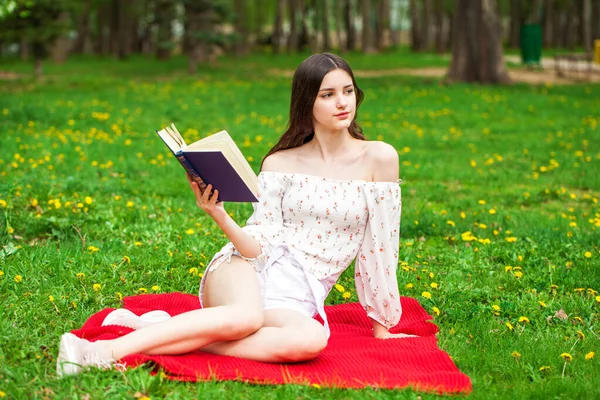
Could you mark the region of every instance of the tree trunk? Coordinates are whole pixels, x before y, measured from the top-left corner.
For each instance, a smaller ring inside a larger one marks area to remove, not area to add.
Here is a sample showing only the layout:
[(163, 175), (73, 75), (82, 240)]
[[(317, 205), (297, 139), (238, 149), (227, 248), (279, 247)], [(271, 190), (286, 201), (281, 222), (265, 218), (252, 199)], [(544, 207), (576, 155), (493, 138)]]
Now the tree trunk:
[(235, 55), (238, 57), (246, 56), (249, 50), (248, 43), (248, 33), (249, 33), (247, 21), (247, 5), (246, 0), (235, 0), (234, 4), (235, 10), (235, 15), (234, 22), (236, 35), (236, 39), (234, 49)]
[(273, 41), (272, 45), (274, 54), (280, 54), (282, 51), (283, 42), (284, 38), (283, 26), (285, 10), (285, 0), (277, 0), (277, 6), (275, 18), (274, 30), (272, 35)]
[(80, 54), (84, 53), (87, 41), (89, 40), (90, 30), (90, 18), (91, 0), (85, 0), (80, 14), (78, 19), (77, 26), (77, 36), (75, 41), (73, 45), (72, 52), (76, 54)]
[(109, 44), (107, 36), (107, 23), (109, 18), (109, 14), (110, 10), (107, 4), (103, 4), (98, 7), (96, 17), (96, 33), (95, 50), (97, 54), (103, 55), (107, 55), (109, 52)]
[(157, 39), (156, 58), (160, 60), (166, 60), (170, 58), (172, 45), (172, 32), (171, 25), (173, 17), (173, 13), (174, 9), (173, 4), (170, 0), (157, 0), (155, 7), (155, 15), (157, 26)]
[[(582, 28), (583, 44), (586, 52), (592, 52), (592, 46), (591, 17), (591, 4), (590, 0), (583, 0), (581, 16), (580, 23), (582, 24)], [(600, 21), (595, 21), (596, 24), (600, 24)]]
[(321, 29), (322, 27), (323, 41), (323, 51), (328, 52), (331, 50), (330, 31), (329, 25), (330, 21), (329, 14), (329, 4), (330, 4), (328, 0), (321, 0), (322, 8), (322, 24)]
[(435, 41), (436, 53), (440, 54), (444, 53), (446, 50), (444, 32), (444, 0), (435, 0), (435, 26), (436, 30)]
[(592, 2), (591, 9), (591, 24), (592, 22), (591, 31), (591, 35), (594, 40), (600, 40), (600, 1), (596, 0)]
[(421, 27), (422, 31), (421, 36), (421, 41), (422, 45), (421, 50), (429, 50), (431, 46), (430, 32), (431, 30), (431, 0), (424, 0), (423, 4), (422, 15), (422, 22)]
[(20, 59), (25, 62), (29, 60), (31, 49), (30, 43), (24, 38), (21, 38), (19, 47)]
[(554, 24), (553, 26), (554, 20), (554, 0), (545, 0), (544, 18), (543, 31), (543, 36), (544, 34), (543, 41), (544, 47), (548, 47), (552, 46), (553, 42)]
[(521, 16), (521, 0), (510, 0), (510, 24), (509, 43), (509, 47), (515, 48), (519, 48), (520, 38)]
[(419, 12), (419, 8), (417, 0), (410, 0), (409, 7), (410, 7), (411, 25), (411, 47), (412, 51), (421, 51), (423, 46), (422, 45), (423, 41), (421, 35), (422, 34), (421, 27)]
[(569, 2), (568, 7), (566, 10), (566, 18), (565, 31), (566, 41), (565, 45), (570, 51), (574, 50), (576, 42), (576, 18), (577, 14), (576, 9), (574, 3)]
[(343, 30), (344, 8), (344, 2), (339, 0), (335, 2), (335, 14), (334, 12), (335, 18), (334, 17), (335, 25), (335, 31), (336, 35), (337, 47), (340, 52), (344, 52), (346, 45), (343, 40), (343, 36), (342, 32)]
[(290, 30), (287, 43), (287, 50), (288, 54), (295, 53), (298, 49), (298, 14), (297, 10), (298, 0), (288, 0), (288, 13), (290, 24)]
[(390, 18), (391, 8), (390, 0), (380, 0), (378, 12), (379, 15), (377, 19), (379, 23), (379, 26), (377, 38), (377, 45), (380, 50), (385, 50), (390, 46), (391, 42)]
[(472, 2), (468, 0), (457, 0), (456, 4), (454, 33), (452, 52), (452, 58), (448, 73), (448, 80), (453, 81), (473, 82), (489, 84), (509, 83), (510, 81), (505, 65), (502, 50), (501, 24), (497, 14), (496, 0), (483, 0), (479, 2)]
[(213, 32), (213, 16), (212, 1), (208, 0), (194, 0), (185, 3), (185, 9), (186, 17), (189, 21), (190, 37), (190, 52), (188, 58), (188, 72), (193, 75), (197, 73), (197, 64), (209, 62), (211, 58), (210, 52), (211, 48), (210, 43), (197, 37), (196, 33), (205, 34), (209, 34)]
[[(65, 62), (68, 57), (69, 52), (71, 45), (70, 39), (68, 38), (66, 33), (64, 33), (55, 38), (51, 46), (51, 57), (54, 63), (61, 64)], [(68, 23), (70, 16), (67, 11), (61, 11), (57, 19), (59, 24), (63, 25)]]
[(364, 54), (371, 54), (375, 52), (373, 44), (373, 37), (371, 19), (371, 0), (361, 0), (362, 12), (362, 50)]
[(345, 0), (344, 7), (344, 21), (347, 34), (347, 42), (346, 49), (349, 51), (353, 51), (356, 47), (356, 30), (354, 22), (353, 1), (351, 0)]

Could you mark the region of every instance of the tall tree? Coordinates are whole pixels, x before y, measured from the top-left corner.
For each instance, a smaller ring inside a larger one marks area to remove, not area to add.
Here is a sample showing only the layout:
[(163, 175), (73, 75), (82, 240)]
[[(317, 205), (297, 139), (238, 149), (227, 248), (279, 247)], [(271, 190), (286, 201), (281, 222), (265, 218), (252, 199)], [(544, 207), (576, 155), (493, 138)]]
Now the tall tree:
[(356, 31), (354, 17), (354, 0), (345, 0), (344, 5), (344, 24), (347, 34), (346, 48), (349, 52), (356, 48)]
[(446, 51), (445, 30), (445, 7), (444, 0), (436, 0), (435, 3), (435, 46), (437, 54), (441, 54)]
[(502, 44), (501, 25), (497, 13), (497, 5), (495, 0), (483, 0), (475, 2), (468, 0), (457, 0), (455, 11), (455, 21), (451, 63), (448, 72), (448, 80), (453, 81), (488, 83), (509, 83), (510, 79), (507, 72), (502, 51)]
[(185, 17), (188, 21), (190, 51), (188, 57), (188, 70), (190, 74), (196, 74), (198, 64), (209, 61), (211, 48), (210, 39), (213, 33), (213, 5), (211, 0), (184, 0), (185, 13)]
[(390, 0), (380, 0), (378, 7), (378, 16), (377, 20), (379, 29), (377, 31), (377, 45), (379, 50), (385, 50), (390, 46), (391, 42), (390, 15), (391, 11), (391, 7)]
[(412, 51), (421, 51), (423, 47), (421, 23), (421, 16), (419, 10), (419, 5), (417, 0), (410, 0), (409, 4), (409, 8), (411, 24), (411, 47)]
[(330, 19), (329, 15), (330, 13), (329, 8), (329, 4), (330, 4), (328, 0), (321, 0), (322, 12), (322, 24), (321, 28), (323, 37), (323, 51), (331, 51), (330, 30)]
[[(580, 23), (582, 27), (582, 34), (583, 44), (586, 52), (592, 52), (592, 43), (591, 20), (591, 4), (590, 0), (582, 0), (580, 18)], [(600, 21), (595, 21), (596, 24), (600, 24)]]
[(172, 30), (172, 24), (174, 16), (174, 3), (170, 0), (157, 0), (155, 6), (155, 16), (157, 28), (157, 40), (156, 57), (160, 60), (165, 60), (170, 58), (173, 45)]
[(371, 17), (371, 0), (361, 0), (362, 27), (362, 50), (364, 54), (370, 54), (376, 52), (373, 44), (373, 33)]
[(290, 30), (288, 38), (287, 47), (287, 53), (294, 53), (299, 50), (299, 40), (298, 17), (301, 16), (302, 9), (301, 9), (303, 1), (293, 0), (288, 0), (288, 15), (290, 23)]
[(592, 1), (591, 8), (591, 24), (592, 22), (591, 33), (592, 37), (597, 40), (600, 40), (600, 1)]
[(87, 49), (86, 46), (90, 39), (90, 26), (91, 4), (91, 0), (85, 0), (82, 7), (81, 11), (77, 20), (77, 36), (73, 45), (72, 51), (75, 53), (80, 54), (84, 53)]
[(285, 0), (276, 0), (276, 8), (274, 29), (272, 37), (273, 43), (272, 42), (273, 50), (273, 54), (278, 54), (282, 52), (284, 39), (284, 33), (283, 29), (285, 10)]
[(247, 11), (247, 2), (244, 0), (234, 0), (234, 23), (236, 35), (234, 53), (235, 51), (236, 56), (244, 56), (249, 52), (248, 43), (248, 36)]
[(343, 31), (344, 9), (344, 1), (335, 1), (335, 13), (334, 15), (336, 39), (339, 51), (344, 52), (345, 50), (346, 44), (343, 40)]
[(519, 0), (510, 0), (510, 19), (509, 42), (509, 46), (513, 48), (518, 48), (520, 41), (520, 28), (522, 24), (521, 17), (521, 10), (522, 2)]
[(422, 32), (421, 33), (421, 50), (429, 50), (431, 46), (431, 40), (430, 36), (431, 28), (431, 15), (432, 13), (431, 0), (424, 0), (423, 3), (421, 25)]
[(543, 44), (546, 48), (552, 46), (553, 42), (553, 38), (555, 26), (553, 25), (554, 21), (554, 0), (544, 0), (544, 9), (543, 32)]

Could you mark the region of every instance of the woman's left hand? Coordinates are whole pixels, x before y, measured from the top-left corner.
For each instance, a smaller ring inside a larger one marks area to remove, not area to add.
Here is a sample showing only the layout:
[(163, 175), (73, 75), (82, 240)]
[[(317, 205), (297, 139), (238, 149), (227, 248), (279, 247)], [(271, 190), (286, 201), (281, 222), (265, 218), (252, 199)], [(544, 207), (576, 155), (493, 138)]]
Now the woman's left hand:
[(388, 331), (379, 334), (375, 336), (376, 338), (381, 339), (392, 339), (407, 338), (411, 338), (418, 337), (420, 336), (415, 335), (400, 333), (395, 334)]

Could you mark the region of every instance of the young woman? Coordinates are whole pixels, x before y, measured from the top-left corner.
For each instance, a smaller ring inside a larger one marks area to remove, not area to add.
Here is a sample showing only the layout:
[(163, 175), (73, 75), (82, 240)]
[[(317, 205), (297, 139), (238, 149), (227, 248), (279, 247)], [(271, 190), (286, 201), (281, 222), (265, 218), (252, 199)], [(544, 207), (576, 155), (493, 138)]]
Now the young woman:
[[(340, 275), (355, 258), (355, 280), (358, 297), (372, 323), (374, 337), (382, 339), (407, 337), (411, 335), (389, 333), (389, 329), (399, 322), (401, 310), (396, 273), (398, 253), (401, 206), (398, 154), (393, 147), (383, 142), (366, 141), (356, 121), (357, 109), (364, 97), (348, 64), (336, 55), (326, 53), (310, 56), (296, 70), (292, 85), (289, 128), (263, 160), (259, 177), (259, 202), (253, 204), (254, 212), (242, 229), (225, 211), (223, 203), (216, 203), (218, 191), (189, 181), (198, 206), (212, 217), (230, 240), (211, 260), (200, 284), (200, 300), (202, 308), (172, 317), (160, 311), (138, 316), (124, 309), (115, 310), (107, 316), (104, 325), (115, 324), (132, 327), (137, 330), (115, 340), (90, 342), (69, 333), (62, 335), (57, 365), (58, 375), (78, 373), (85, 366), (105, 367), (130, 354), (180, 354), (197, 350), (267, 362), (293, 362), (313, 359), (326, 347), (329, 332), (324, 306), (326, 297)], [(325, 320), (324, 326), (312, 318), (318, 314)]]

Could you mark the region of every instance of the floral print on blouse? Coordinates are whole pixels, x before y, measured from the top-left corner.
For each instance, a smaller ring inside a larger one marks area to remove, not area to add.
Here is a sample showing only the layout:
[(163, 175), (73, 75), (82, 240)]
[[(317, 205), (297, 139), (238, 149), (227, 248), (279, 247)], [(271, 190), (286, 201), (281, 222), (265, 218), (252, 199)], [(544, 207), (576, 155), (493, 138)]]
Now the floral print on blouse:
[(264, 171), (259, 174), (259, 186), (258, 203), (253, 203), (254, 211), (243, 229), (260, 243), (262, 253), (256, 258), (244, 258), (231, 243), (227, 243), (213, 258), (207, 267), (212, 270), (235, 254), (251, 262), (259, 272), (264, 267), (272, 250), (280, 244), (287, 244), (296, 259), (307, 272), (315, 276), (324, 286), (327, 294), (344, 270), (355, 260), (355, 281), (358, 297), (368, 316), (388, 328), (395, 326), (400, 320), (401, 308), (396, 273), (398, 258), (401, 208), (400, 179), (396, 182), (371, 182), (360, 180), (339, 180), (297, 173), (287, 173)]

